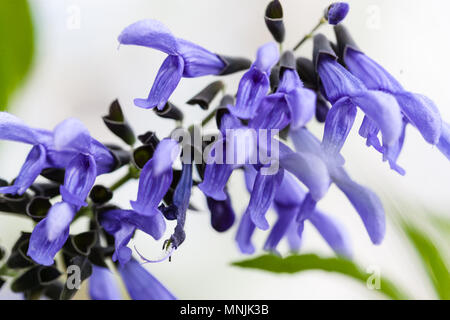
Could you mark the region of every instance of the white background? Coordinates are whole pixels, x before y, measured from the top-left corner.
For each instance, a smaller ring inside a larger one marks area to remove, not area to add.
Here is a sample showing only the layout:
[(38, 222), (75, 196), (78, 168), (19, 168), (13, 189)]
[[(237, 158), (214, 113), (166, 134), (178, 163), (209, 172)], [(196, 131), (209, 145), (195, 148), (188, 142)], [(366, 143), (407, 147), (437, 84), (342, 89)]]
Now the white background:
[[(242, 55), (253, 59), (258, 46), (272, 39), (262, 20), (267, 0), (229, 0), (225, 1), (197, 0), (184, 1), (178, 0), (152, 1), (136, 0), (33, 0), (32, 4), (37, 34), (37, 54), (30, 80), (11, 103), (11, 111), (35, 127), (51, 128), (66, 117), (77, 117), (86, 124), (94, 137), (106, 142), (118, 141), (103, 125), (101, 118), (112, 100), (119, 98), (127, 117), (139, 134), (151, 129), (167, 135), (172, 128), (172, 122), (158, 119), (152, 112), (134, 107), (132, 102), (134, 97), (146, 97), (165, 54), (147, 48), (122, 46), (118, 51), (117, 36), (125, 26), (140, 19), (151, 18), (161, 20), (179, 37), (188, 39), (213, 51), (229, 55)], [(188, 213), (186, 230), (187, 240), (174, 256), (173, 261), (147, 267), (178, 297), (189, 299), (312, 299), (317, 298), (358, 299), (383, 297), (357, 283), (340, 276), (318, 272), (311, 272), (290, 276), (243, 270), (231, 267), (230, 262), (242, 259), (233, 241), (236, 227), (224, 234), (215, 233), (210, 226), (208, 212)], [(399, 0), (394, 1), (350, 0), (351, 10), (346, 22), (360, 48), (388, 69), (409, 90), (426, 94), (436, 102), (444, 119), (450, 121), (450, 43), (448, 39), (450, 2), (443, 0), (423, 1)], [(408, 173), (402, 177), (391, 171), (375, 152), (366, 148), (355, 127), (343, 152), (347, 160), (347, 168), (356, 180), (376, 190), (384, 198), (393, 202), (408, 201), (413, 208), (427, 206), (449, 217), (450, 173), (448, 160), (434, 148), (424, 142), (416, 131), (410, 126), (404, 150), (399, 161)], [(320, 207), (344, 222), (353, 241), (355, 259), (365, 268), (379, 268), (382, 275), (395, 279), (413, 298), (435, 298), (414, 252), (391, 222), (388, 226), (386, 240), (379, 248), (372, 245), (357, 214), (342, 194), (333, 188)], [(283, 0), (287, 33), (285, 48), (292, 47), (319, 19), (328, 1)], [(197, 79), (183, 79), (171, 99), (185, 111), (186, 123), (199, 122), (205, 114), (197, 108), (183, 104), (213, 78), (206, 77)], [(17, 174), (29, 148), (20, 144), (1, 142), (0, 176), (11, 179)], [(0, 219), (0, 242), (10, 247), (21, 229), (32, 230), (25, 220), (9, 217)], [(327, 255), (333, 254), (313, 228), (306, 226), (303, 252), (315, 252)], [(241, 176), (237, 174), (232, 177), (233, 203), (238, 214), (242, 214), (248, 200)], [(162, 243), (157, 243), (145, 234), (139, 233), (134, 243), (149, 258), (159, 257)], [(118, 203), (127, 207), (129, 199), (135, 199), (137, 183), (130, 183), (117, 194)], [(227, 77), (229, 93), (235, 92), (240, 74)], [(299, 51), (301, 55), (310, 56), (312, 47), (310, 42)], [(265, 236), (261, 231), (255, 238), (255, 244), (261, 249)], [(323, 128), (313, 122), (309, 128), (320, 137)], [(86, 222), (81, 220), (71, 231), (83, 230)], [(204, 207), (203, 198), (196, 194), (197, 203)], [(331, 29), (325, 26), (323, 32), (333, 37)]]

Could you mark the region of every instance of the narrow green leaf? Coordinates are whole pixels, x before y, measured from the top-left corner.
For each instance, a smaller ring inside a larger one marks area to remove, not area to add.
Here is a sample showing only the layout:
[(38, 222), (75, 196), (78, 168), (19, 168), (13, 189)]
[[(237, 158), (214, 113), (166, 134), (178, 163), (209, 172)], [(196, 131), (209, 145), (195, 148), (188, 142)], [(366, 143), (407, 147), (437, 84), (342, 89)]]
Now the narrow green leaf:
[(0, 112), (7, 109), (10, 96), (17, 89), (24, 79), (31, 66), (34, 49), (34, 40), (33, 29), (30, 10), (27, 0), (4, 0), (0, 2), (0, 37), (1, 41), (0, 46)]
[(423, 232), (411, 224), (403, 222), (402, 227), (408, 237), (414, 246), (422, 261), (429, 277), (439, 298), (443, 300), (450, 300), (450, 272), (443, 257), (441, 255), (438, 249), (430, 238)]
[[(360, 269), (361, 268), (351, 261), (343, 258), (323, 258), (313, 254), (293, 255), (284, 258), (274, 255), (268, 254), (252, 259), (231, 263), (235, 266), (245, 268), (257, 269), (275, 273), (285, 273), (292, 274), (305, 271), (318, 270), (342, 274), (357, 280), (365, 284), (370, 275)], [(405, 295), (399, 291), (393, 283), (385, 278), (381, 277), (381, 287), (379, 291), (392, 299), (406, 299)]]

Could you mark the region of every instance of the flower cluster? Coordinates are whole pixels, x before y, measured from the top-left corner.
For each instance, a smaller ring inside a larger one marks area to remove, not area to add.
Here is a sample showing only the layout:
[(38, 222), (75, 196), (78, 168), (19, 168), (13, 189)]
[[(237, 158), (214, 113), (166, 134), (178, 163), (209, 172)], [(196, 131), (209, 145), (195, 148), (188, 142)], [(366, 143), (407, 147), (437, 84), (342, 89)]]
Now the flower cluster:
[[(300, 249), (305, 222), (311, 223), (337, 255), (351, 257), (352, 250), (346, 231), (340, 223), (318, 208), (318, 202), (324, 198), (333, 183), (342, 191), (361, 218), (372, 243), (381, 244), (385, 234), (385, 216), (382, 203), (374, 192), (354, 181), (347, 172), (341, 150), (353, 125), (359, 108), (365, 115), (359, 133), (395, 171), (405, 175), (405, 170), (397, 164), (405, 139), (405, 130), (408, 125), (415, 127), (427, 142), (436, 146), (450, 161), (450, 125), (442, 121), (437, 107), (425, 96), (407, 91), (382, 67), (359, 49), (342, 23), (349, 11), (347, 3), (336, 3), (329, 6), (317, 27), (300, 42), (296, 49), (309, 38), (314, 38), (313, 58), (295, 57), (294, 50), (280, 51), (285, 35), (281, 2), (274, 0), (267, 6), (265, 22), (275, 41), (259, 46), (254, 60), (217, 54), (186, 40), (175, 37), (162, 23), (152, 20), (139, 21), (124, 29), (118, 39), (121, 45), (136, 45), (160, 50), (168, 55), (160, 68), (147, 99), (134, 99), (135, 106), (152, 110), (162, 118), (176, 120), (178, 128), (167, 138), (150, 131), (137, 137), (127, 122), (118, 101), (113, 102), (107, 115), (103, 117), (105, 125), (133, 150), (100, 143), (92, 137), (82, 123), (74, 119), (65, 120), (51, 131), (29, 127), (10, 113), (0, 113), (0, 139), (28, 143), (32, 148), (16, 179), (11, 182), (0, 180), (0, 211), (29, 216), (37, 223), (31, 233), (23, 233), (14, 246), (6, 263), (7, 268), (21, 271), (10, 287), (32, 298), (37, 292), (52, 298), (70, 299), (77, 291), (59, 282), (61, 264), (67, 268), (76, 267), (80, 272), (82, 281), (89, 278), (90, 295), (94, 299), (120, 299), (120, 293), (110, 268), (114, 265), (122, 277), (131, 297), (135, 299), (175, 299), (173, 295), (134, 258), (129, 243), (138, 229), (157, 240), (164, 238), (165, 257), (157, 261), (150, 260), (136, 252), (145, 262), (160, 262), (171, 257), (186, 239), (185, 226), (188, 210), (199, 210), (191, 201), (192, 188), (197, 188), (203, 192), (211, 217), (211, 226), (220, 233), (239, 223), (235, 239), (241, 253), (250, 254), (256, 251), (252, 238), (256, 229), (269, 231), (263, 250), (276, 252), (281, 240), (286, 239), (292, 252)], [(213, 109), (202, 122), (202, 126), (215, 118), (218, 132), (213, 138), (202, 135), (201, 126), (180, 127), (184, 113), (169, 100), (182, 77), (222, 76), (244, 70), (236, 93), (227, 94), (222, 80), (213, 82), (187, 102), (207, 110), (217, 96), (222, 95), (219, 106)], [(239, 216), (234, 211), (228, 187), (230, 177), (235, 170), (243, 170), (250, 199), (245, 212)], [(136, 199), (130, 202), (128, 208), (112, 205), (114, 192), (130, 179), (140, 179)], [(98, 176), (112, 173), (127, 166), (126, 175), (111, 187), (95, 184)], [(70, 234), (71, 222), (85, 216), (90, 222), (88, 231), (78, 234)], [(331, 41), (321, 34), (313, 34), (325, 21), (334, 26), (336, 41)], [(315, 118), (325, 126), (323, 136), (320, 140), (305, 127)], [(273, 207), (278, 218), (272, 226), (265, 215)], [(166, 221), (177, 221), (172, 234), (166, 237)], [(191, 136), (201, 135), (200, 144)]]

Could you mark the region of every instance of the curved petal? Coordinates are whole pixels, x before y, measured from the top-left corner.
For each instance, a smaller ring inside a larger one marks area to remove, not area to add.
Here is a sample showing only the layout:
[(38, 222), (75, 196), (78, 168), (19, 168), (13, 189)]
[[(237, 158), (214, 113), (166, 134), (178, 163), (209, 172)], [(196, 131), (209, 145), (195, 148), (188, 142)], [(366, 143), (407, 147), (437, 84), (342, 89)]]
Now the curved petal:
[[(166, 227), (165, 221), (162, 214), (160, 213), (150, 216), (140, 214), (132, 210), (112, 210), (107, 212), (105, 217), (103, 219), (103, 223), (114, 223), (114, 221), (119, 222), (119, 229), (122, 223), (128, 224), (152, 236), (155, 240), (159, 240), (163, 235), (165, 231)], [(114, 228), (118, 229), (112, 225), (108, 228), (114, 232)]]
[(207, 164), (206, 167), (203, 182), (197, 186), (202, 190), (204, 194), (218, 201), (222, 201), (226, 200), (227, 196), (224, 190), (227, 182), (233, 171), (234, 167), (233, 165), (212, 163), (213, 164)]
[(383, 152), (383, 148), (378, 138), (379, 129), (376, 123), (372, 120), (366, 116), (365, 115), (363, 121), (359, 130), (359, 135), (367, 139), (366, 142), (367, 146), (372, 146), (378, 151), (381, 153)]
[(379, 90), (391, 93), (402, 92), (404, 90), (398, 81), (380, 65), (363, 53), (347, 46), (345, 53), (344, 59), (346, 66), (352, 74), (359, 78), (365, 85), (368, 89), (375, 90)]
[(49, 241), (53, 241), (58, 238), (62, 234), (63, 234), (70, 225), (74, 217), (76, 212), (72, 206), (64, 202), (60, 202), (53, 205), (48, 212), (46, 220), (47, 220), (46, 226), (47, 230), (47, 236)]
[[(0, 139), (5, 140), (21, 142), (34, 145), (40, 143), (39, 131), (32, 128), (26, 125), (23, 121), (9, 113), (5, 112), (0, 112)], [(42, 135), (48, 134), (51, 132), (42, 132)]]
[(450, 124), (443, 122), (441, 136), (439, 142), (437, 146), (442, 153), (450, 160)]
[(94, 185), (97, 174), (96, 165), (93, 157), (89, 155), (78, 154), (68, 165), (65, 174), (64, 185), (60, 187), (60, 190), (63, 200), (77, 207), (87, 206), (86, 200), (92, 187)]
[(274, 202), (279, 205), (292, 207), (296, 206), (300, 206), (304, 199), (306, 193), (298, 180), (289, 172), (285, 172), (283, 179), (275, 195)]
[(284, 94), (276, 93), (264, 97), (259, 105), (257, 114), (249, 122), (249, 127), (257, 129), (276, 129), (281, 130), (285, 128), (290, 122), (291, 118), (291, 113)]
[(254, 224), (259, 228), (263, 230), (267, 230), (269, 228), (269, 224), (265, 217), (265, 215), (272, 204), (274, 198), (278, 187), (283, 179), (284, 170), (280, 170), (277, 174), (273, 175), (264, 175), (259, 172), (256, 177), (248, 206), (245, 214), (249, 214)]
[(120, 290), (112, 272), (107, 268), (97, 266), (93, 264), (92, 274), (89, 280), (89, 295), (92, 300), (121, 300), (121, 295)]
[(319, 232), (329, 245), (338, 255), (342, 255), (348, 257), (352, 257), (352, 249), (350, 240), (346, 231), (344, 227), (337, 221), (319, 211), (315, 211), (311, 216), (309, 220)]
[(180, 56), (174, 55), (169, 55), (164, 61), (159, 70), (147, 99), (135, 99), (134, 102), (136, 106), (147, 109), (151, 109), (155, 107), (159, 110), (162, 110), (180, 81), (183, 74), (184, 66), (184, 61)]
[(275, 224), (271, 230), (267, 239), (264, 246), (264, 250), (274, 252), (272, 251), (276, 251), (277, 246), (284, 236), (286, 236), (289, 230), (291, 225), (294, 221), (294, 218), (298, 210), (298, 207), (287, 206), (280, 204), (275, 204), (274, 206), (275, 210), (278, 214), (278, 219)]
[(389, 161), (390, 167), (401, 175), (405, 175), (405, 170), (397, 164), (397, 161), (400, 154), (402, 150), (405, 138), (406, 129), (407, 123), (406, 121), (403, 121), (402, 132), (401, 136), (397, 142), (390, 146), (386, 146), (383, 151), (384, 155), (384, 159)]
[(324, 135), (322, 143), (322, 147), (326, 155), (331, 159), (335, 158), (340, 152), (346, 140), (355, 120), (357, 111), (356, 107), (349, 98), (344, 97), (337, 101), (329, 111), (325, 122)]
[(173, 164), (176, 159), (179, 155), (181, 151), (181, 147), (179, 146), (178, 142), (173, 139), (165, 138), (159, 143), (153, 155), (152, 160), (154, 161), (153, 166), (153, 175), (157, 176), (167, 171), (171, 170)]
[(317, 98), (315, 92), (309, 89), (303, 88), (298, 88), (286, 94), (286, 100), (290, 110), (291, 115), (291, 119), (290, 126), (292, 130), (296, 130), (304, 126), (312, 119), (315, 114), (316, 108), (316, 102)]
[(171, 55), (177, 54), (178, 50), (177, 41), (168, 28), (159, 21), (151, 19), (146, 19), (134, 23), (124, 29), (118, 38), (118, 40), (121, 44), (128, 45), (134, 45), (143, 46), (159, 50)]
[(54, 128), (54, 146), (57, 151), (73, 151), (83, 153), (90, 153), (91, 141), (92, 139), (90, 135), (88, 130), (83, 123), (76, 119), (70, 118), (65, 120), (59, 124)]
[(255, 252), (255, 248), (251, 241), (251, 239), (256, 227), (251, 218), (249, 214), (244, 214), (241, 219), (237, 233), (235, 239), (242, 254), (252, 254)]
[(352, 101), (371, 119), (377, 124), (381, 131), (384, 145), (389, 145), (395, 143), (400, 137), (402, 130), (402, 117), (398, 103), (393, 96), (380, 91), (364, 91), (361, 95), (351, 97)]
[(69, 228), (66, 228), (57, 238), (52, 241), (48, 241), (48, 237), (46, 224), (47, 222), (47, 218), (45, 218), (36, 225), (31, 235), (27, 255), (30, 257), (36, 262), (42, 265), (48, 266), (53, 265), (55, 256), (58, 251), (62, 248), (64, 244), (67, 240), (69, 236)]
[(130, 202), (134, 210), (140, 214), (147, 216), (152, 216), (159, 213), (158, 206), (167, 192), (171, 184), (173, 176), (172, 170), (165, 170), (162, 174), (156, 175), (154, 173), (154, 159), (149, 160), (141, 171), (137, 199), (138, 200)]
[(275, 42), (270, 42), (263, 45), (258, 49), (256, 59), (253, 65), (255, 68), (268, 75), (269, 75), (272, 68), (278, 62), (279, 58), (279, 48)]
[(22, 167), (18, 176), (15, 180), (13, 186), (0, 187), (0, 193), (7, 194), (17, 194), (21, 195), (25, 193), (27, 189), (31, 186), (42, 171), (47, 165), (46, 156), (46, 149), (41, 145), (35, 145), (32, 149), (28, 155), (26, 160)]
[(325, 54), (321, 54), (319, 59), (317, 68), (323, 88), (326, 94), (327, 99), (333, 104), (338, 100), (344, 97), (350, 97), (358, 95), (367, 90), (363, 83), (332, 58)]
[(332, 173), (333, 182), (336, 184), (347, 197), (360, 216), (371, 239), (374, 244), (380, 244), (384, 237), (386, 228), (385, 213), (381, 202), (377, 195), (370, 190), (358, 184), (351, 179), (345, 171), (345, 170), (341, 168)]
[(290, 69), (285, 69), (283, 72), (280, 82), (278, 85), (277, 92), (282, 93), (289, 93), (289, 92), (303, 87), (303, 84), (296, 70)]
[(116, 160), (107, 147), (106, 147), (95, 139), (92, 139), (91, 149), (91, 153), (95, 160), (97, 167), (97, 174), (99, 175), (111, 172), (114, 168), (116, 164)]
[(280, 142), (280, 163), (281, 167), (289, 171), (308, 187), (312, 196), (316, 200), (320, 200), (327, 192), (331, 181), (326, 164), (325, 164), (321, 158), (315, 155), (307, 153), (295, 153)]
[(179, 47), (179, 53), (183, 58), (184, 62), (184, 66), (183, 77), (191, 78), (194, 77), (199, 77), (209, 75), (219, 75), (223, 70), (226, 66), (222, 59), (215, 54), (207, 50), (202, 47), (183, 39), (177, 39)]
[(434, 145), (438, 143), (441, 134), (442, 122), (439, 111), (433, 101), (423, 95), (406, 92), (402, 92), (394, 94), (403, 112), (406, 116), (411, 124), (413, 124), (419, 131), (427, 142)]
[(133, 259), (124, 265), (119, 265), (119, 271), (121, 275), (130, 296), (134, 300), (172, 300), (176, 299), (165, 287), (142, 266), (135, 260)]
[(243, 119), (251, 119), (255, 114), (262, 100), (268, 92), (270, 87), (269, 77), (256, 68), (252, 67), (241, 79), (239, 85), (236, 100), (236, 106), (229, 108), (230, 112), (237, 117)]

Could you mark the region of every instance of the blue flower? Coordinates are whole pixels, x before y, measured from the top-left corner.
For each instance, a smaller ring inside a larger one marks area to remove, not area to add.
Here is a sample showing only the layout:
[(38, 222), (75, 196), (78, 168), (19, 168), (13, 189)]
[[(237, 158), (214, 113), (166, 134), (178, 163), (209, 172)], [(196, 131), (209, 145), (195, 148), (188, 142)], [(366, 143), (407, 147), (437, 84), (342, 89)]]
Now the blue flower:
[(230, 108), (230, 112), (237, 117), (243, 119), (250, 119), (254, 117), (261, 102), (268, 92), (270, 87), (270, 82), (269, 77), (272, 69), (279, 59), (279, 51), (275, 42), (269, 42), (258, 49), (256, 59), (249, 71), (246, 72), (240, 81), (237, 94), (235, 107)]
[(135, 260), (131, 259), (128, 263), (119, 266), (118, 268), (126, 287), (130, 296), (134, 300), (174, 300), (176, 299), (171, 292), (170, 292), (153, 276)]
[(329, 6), (325, 13), (325, 19), (332, 25), (336, 25), (343, 21), (347, 15), (350, 9), (350, 7), (347, 3), (343, 2), (336, 2), (338, 3), (334, 3)]
[(62, 201), (52, 206), (46, 218), (39, 222), (31, 236), (28, 254), (35, 261), (44, 265), (53, 265), (53, 257), (62, 246), (69, 235), (69, 226), (77, 211), (82, 207), (88, 205), (85, 201), (98, 175), (112, 171), (115, 165), (115, 159), (106, 147), (91, 137), (88, 131), (82, 123), (75, 119), (68, 119), (57, 125), (53, 131), (31, 128), (15, 117), (7, 113), (0, 113), (0, 139), (24, 142), (33, 146), (17, 178), (12, 186), (0, 188), (0, 193), (17, 194), (24, 194), (44, 169), (49, 168), (58, 168), (65, 169), (65, 177), (64, 184), (59, 188), (62, 196)]
[[(118, 39), (121, 44), (143, 46), (162, 51), (168, 55), (159, 70), (152, 88), (147, 99), (135, 99), (134, 103), (136, 106), (148, 109), (156, 107), (160, 110), (162, 110), (182, 77), (193, 78), (208, 75), (216, 75), (225, 74), (228, 62), (222, 57), (186, 40), (177, 38), (173, 36), (169, 29), (160, 22), (155, 20), (148, 19), (134, 23), (123, 30)], [(229, 72), (233, 72), (248, 68), (247, 62)]]
[(441, 135), (438, 143), (437, 146), (442, 153), (450, 160), (450, 124), (443, 122)]
[(91, 278), (90, 276), (89, 281), (89, 295), (92, 300), (121, 300), (121, 295), (120, 290), (112, 272), (107, 268), (93, 265)]
[[(290, 136), (295, 146), (296, 150), (302, 150), (307, 153), (312, 153), (319, 157), (325, 162), (332, 181), (346, 196), (360, 216), (371, 239), (374, 244), (380, 244), (384, 238), (386, 226), (384, 209), (380, 200), (375, 193), (353, 181), (342, 166), (344, 159), (337, 160), (324, 150), (323, 144), (305, 128), (297, 130), (291, 130)], [(310, 217), (315, 209), (317, 201), (309, 192), (305, 197), (296, 220), (300, 222)]]
[(319, 34), (314, 39), (314, 62), (321, 81), (322, 88), (327, 98), (333, 105), (328, 114), (326, 120), (323, 141), (324, 150), (331, 155), (336, 156), (340, 151), (353, 125), (358, 107), (362, 110), (369, 119), (375, 123), (382, 133), (383, 141), (383, 145), (387, 147), (395, 145), (399, 140), (402, 134), (402, 130), (403, 118), (398, 104), (395, 98), (384, 92), (376, 90), (370, 90), (357, 78), (337, 62), (337, 58), (329, 42), (324, 35)]
[(402, 148), (403, 144), (405, 128), (407, 124), (411, 124), (419, 130), (425, 140), (432, 145), (436, 145), (439, 141), (441, 135), (442, 121), (439, 111), (433, 101), (422, 95), (406, 91), (397, 80), (380, 65), (363, 53), (356, 45), (345, 27), (341, 25), (335, 27), (335, 32), (337, 37), (341, 55), (344, 63), (349, 71), (363, 82), (367, 88), (384, 92), (393, 96), (397, 101), (403, 116), (402, 132), (396, 143), (385, 148), (381, 148), (377, 137), (379, 126), (370, 119), (366, 117), (359, 133), (367, 139), (368, 144), (384, 154), (385, 159), (389, 161), (392, 168), (403, 174), (405, 171), (396, 165), (397, 158)]
[(211, 215), (211, 224), (214, 229), (219, 232), (224, 232), (228, 230), (234, 223), (236, 215), (232, 206), (231, 201), (229, 194), (225, 192), (227, 196), (225, 200), (219, 201), (214, 199), (210, 197), (207, 197), (207, 205), (210, 211)]
[(142, 230), (157, 240), (161, 238), (165, 230), (165, 221), (162, 213), (158, 207), (171, 184), (173, 176), (172, 165), (181, 150), (176, 140), (166, 138), (159, 143), (152, 158), (146, 163), (141, 172), (139, 182), (139, 186), (137, 200), (130, 202), (133, 210), (126, 210), (116, 209), (108, 211), (102, 214), (100, 218), (100, 222), (107, 232), (115, 237), (115, 251), (113, 255), (113, 261), (119, 261), (122, 265), (127, 263), (131, 259), (132, 251), (127, 246), (136, 229)]
[[(290, 51), (286, 51), (281, 58), (282, 65), (281, 72), (281, 80), (278, 86), (276, 93), (265, 96), (260, 103), (257, 114), (249, 123), (250, 127), (258, 129), (277, 129), (282, 130), (289, 124), (291, 128), (295, 130), (302, 127), (311, 120), (315, 113), (316, 105), (316, 96), (315, 92), (309, 89), (305, 88), (296, 70), (296, 64), (294, 54)], [(233, 108), (229, 109), (232, 113)]]

